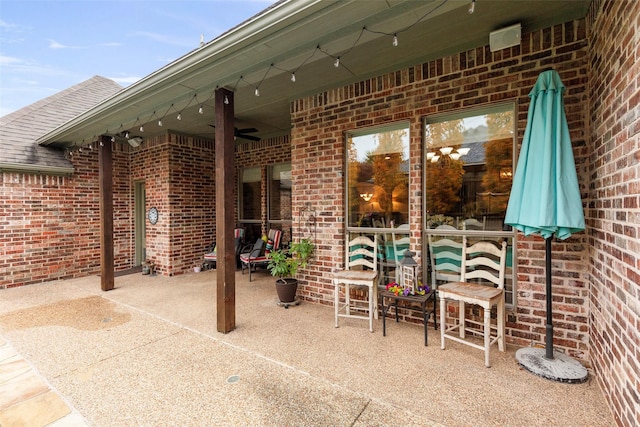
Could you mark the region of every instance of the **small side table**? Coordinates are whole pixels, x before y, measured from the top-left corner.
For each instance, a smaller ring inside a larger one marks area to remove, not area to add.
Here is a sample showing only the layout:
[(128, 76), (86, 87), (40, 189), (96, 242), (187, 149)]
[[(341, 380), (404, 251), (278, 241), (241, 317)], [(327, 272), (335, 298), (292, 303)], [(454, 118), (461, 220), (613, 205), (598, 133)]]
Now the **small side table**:
[[(429, 316), (433, 313), (434, 329), (437, 330), (438, 328), (436, 317), (436, 294), (434, 289), (424, 295), (396, 295), (393, 293), (385, 290), (380, 293), (382, 301), (383, 333), (383, 336), (386, 336), (386, 315), (392, 304), (395, 306), (396, 312), (396, 322), (399, 322), (398, 311), (398, 301), (404, 301), (408, 303), (405, 307), (406, 309), (415, 310), (421, 310), (423, 315), (425, 342), (426, 347), (428, 344), (428, 333), (427, 329)], [(427, 305), (430, 299), (433, 303), (433, 308), (430, 310), (427, 309)], [(388, 302), (388, 305), (385, 305), (385, 298)]]

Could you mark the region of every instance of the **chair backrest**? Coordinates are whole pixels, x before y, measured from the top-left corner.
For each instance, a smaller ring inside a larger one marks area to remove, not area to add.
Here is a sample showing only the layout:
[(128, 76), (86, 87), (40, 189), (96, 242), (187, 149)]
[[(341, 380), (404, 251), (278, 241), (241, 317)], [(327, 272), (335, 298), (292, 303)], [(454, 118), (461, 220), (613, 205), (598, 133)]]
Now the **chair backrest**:
[(245, 229), (243, 228), (235, 228), (234, 231), (234, 238), (240, 238), (240, 240), (244, 240), (245, 233)]
[[(405, 251), (410, 249), (410, 238), (409, 234), (396, 234), (394, 231), (392, 234), (392, 239), (394, 251), (394, 254), (396, 265), (399, 265), (399, 263), (402, 258)], [(399, 230), (406, 229), (408, 230), (409, 228), (408, 224), (404, 224), (398, 227)]]
[(473, 218), (469, 218), (464, 220), (463, 223), (463, 229), (466, 230), (485, 230), (486, 224), (486, 217), (483, 217), (483, 221), (482, 222), (477, 219)]
[(263, 238), (258, 238), (254, 244), (252, 248), (249, 257), (254, 258), (261, 256), (264, 250), (265, 242), (261, 239)]
[(281, 240), (282, 236), (282, 231), (280, 230), (274, 229), (270, 229), (268, 234), (268, 238), (272, 243), (272, 247), (267, 249), (271, 251), (275, 251), (279, 249), (280, 249)]
[(378, 243), (377, 244), (378, 235), (374, 234), (373, 240), (367, 236), (358, 236), (349, 241), (347, 248), (346, 261), (346, 268), (351, 269), (358, 266), (367, 267), (373, 270), (377, 271)]
[(461, 280), (461, 274), (463, 250), (463, 244), (455, 241), (449, 238), (443, 238), (437, 239), (433, 236), (429, 235), (428, 239), (431, 265), (432, 288), (436, 289), (438, 281), (444, 281), (448, 282)]
[(463, 240), (463, 252), (460, 281), (468, 281), (471, 279), (482, 279), (491, 282), (500, 289), (504, 288), (506, 264), (507, 242), (503, 241), (499, 249), (494, 242), (485, 241), (481, 241), (469, 246), (468, 247), (466, 236)]

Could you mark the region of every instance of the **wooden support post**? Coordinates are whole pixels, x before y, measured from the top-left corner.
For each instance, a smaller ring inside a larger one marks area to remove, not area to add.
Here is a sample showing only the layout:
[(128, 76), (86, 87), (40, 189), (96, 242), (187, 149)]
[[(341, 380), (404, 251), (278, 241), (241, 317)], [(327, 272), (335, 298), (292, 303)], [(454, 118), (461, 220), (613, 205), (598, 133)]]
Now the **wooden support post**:
[(216, 236), (217, 258), (216, 269), (217, 291), (217, 332), (227, 333), (235, 329), (235, 278), (236, 264), (233, 235), (234, 223), (234, 192), (235, 184), (234, 161), (235, 153), (234, 130), (234, 103), (233, 92), (223, 88), (215, 90), (215, 159), (216, 193)]
[(113, 240), (114, 236), (113, 229), (114, 225), (113, 218), (113, 171), (112, 148), (111, 136), (101, 135), (99, 143), (99, 193), (100, 201), (99, 205), (100, 209), (100, 250), (101, 266), (100, 270), (102, 291), (108, 291), (114, 289), (114, 244)]

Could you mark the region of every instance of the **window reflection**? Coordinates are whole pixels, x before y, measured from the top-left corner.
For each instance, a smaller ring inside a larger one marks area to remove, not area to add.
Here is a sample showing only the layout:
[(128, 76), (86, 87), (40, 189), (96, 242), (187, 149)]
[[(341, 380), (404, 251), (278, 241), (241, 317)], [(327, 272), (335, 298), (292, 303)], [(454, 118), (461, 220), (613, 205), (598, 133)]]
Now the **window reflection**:
[(348, 135), (348, 163), (347, 176), (348, 186), (349, 226), (364, 227), (391, 227), (408, 222), (409, 213), (408, 198), (409, 170), (409, 136), (408, 128), (404, 127), (393, 129), (387, 129), (366, 134)]
[(512, 179), (514, 132), (513, 110), (509, 107), (505, 107), (501, 110), (495, 109), (486, 114), (452, 118), (432, 122), (428, 121), (425, 126), (425, 169), (426, 221), (428, 230), (444, 224), (461, 229), (498, 230), (502, 230)]

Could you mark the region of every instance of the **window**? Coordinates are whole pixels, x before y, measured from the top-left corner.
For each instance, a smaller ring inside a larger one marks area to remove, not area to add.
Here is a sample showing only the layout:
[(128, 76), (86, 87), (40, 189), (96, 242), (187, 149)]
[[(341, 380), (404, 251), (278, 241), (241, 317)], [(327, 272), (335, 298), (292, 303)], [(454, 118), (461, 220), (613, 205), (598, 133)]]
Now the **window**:
[(512, 182), (514, 134), (514, 115), (512, 106), (506, 106), (481, 113), (476, 112), (433, 120), (427, 120), (425, 126), (425, 186), (426, 228), (431, 229), (445, 223), (460, 229), (470, 227), (484, 231), (504, 229), (504, 218)]
[(261, 236), (261, 184), (262, 180), (260, 167), (254, 167), (252, 168), (246, 168), (241, 171), (241, 181), (239, 198), (240, 202), (239, 217), (239, 221), (241, 226), (246, 229), (245, 234), (246, 241), (253, 241)]
[(424, 125), (424, 179), (425, 233), (433, 237), (448, 235), (459, 240), (463, 234), (472, 239), (486, 239), (499, 240), (507, 238), (509, 246), (506, 291), (508, 303), (513, 303), (513, 232), (504, 223), (505, 214), (511, 188), (514, 162), (515, 128), (514, 106), (510, 103), (426, 119)]
[(268, 215), (269, 228), (276, 228), (283, 231), (283, 242), (291, 241), (292, 197), (291, 163), (273, 165), (270, 169), (269, 178), (269, 202), (268, 207), (269, 217)]
[(356, 132), (347, 135), (347, 214), (349, 227), (390, 227), (408, 223), (409, 215), (408, 189), (409, 185), (409, 124), (403, 123), (379, 129)]

